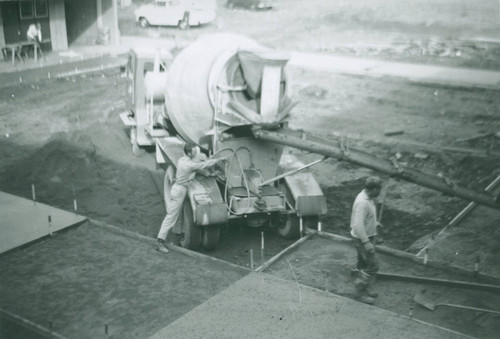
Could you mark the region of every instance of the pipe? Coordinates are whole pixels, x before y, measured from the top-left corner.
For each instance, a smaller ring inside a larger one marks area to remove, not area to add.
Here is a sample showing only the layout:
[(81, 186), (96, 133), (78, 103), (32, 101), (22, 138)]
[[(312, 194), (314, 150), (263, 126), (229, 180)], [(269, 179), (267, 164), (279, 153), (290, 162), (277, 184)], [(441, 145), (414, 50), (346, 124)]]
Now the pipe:
[(287, 176), (292, 175), (298, 172), (316, 164), (325, 160), (327, 157), (320, 159), (296, 169), (290, 171), (277, 176), (263, 182), (258, 185), (259, 187), (264, 186), (283, 178)]
[(499, 210), (500, 206), (492, 195), (475, 191), (462, 187), (457, 186), (445, 178), (438, 176), (425, 173), (390, 160), (382, 159), (362, 151), (345, 147), (339, 147), (332, 143), (326, 142), (310, 136), (306, 133), (285, 129), (271, 131), (255, 128), (253, 128), (254, 135), (257, 139), (261, 139), (330, 157), (350, 162), (388, 175), (395, 178), (404, 180), (429, 188), (436, 190), (448, 195), (457, 197)]

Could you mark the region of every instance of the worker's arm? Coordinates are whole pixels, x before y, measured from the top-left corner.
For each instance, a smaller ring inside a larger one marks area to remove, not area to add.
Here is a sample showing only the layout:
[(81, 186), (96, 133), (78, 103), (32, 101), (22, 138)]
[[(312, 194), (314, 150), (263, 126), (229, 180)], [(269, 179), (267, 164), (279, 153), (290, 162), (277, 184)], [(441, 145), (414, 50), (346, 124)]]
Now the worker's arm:
[(204, 169), (214, 165), (218, 162), (223, 160), (225, 159), (221, 158), (219, 159), (212, 159), (199, 162), (194, 161), (190, 161), (188, 166), (191, 171), (196, 171)]
[(351, 227), (353, 231), (353, 235), (354, 235), (364, 243), (369, 242), (368, 236), (367, 236), (364, 223), (369, 207), (366, 201), (360, 201), (355, 203), (353, 207), (353, 211)]

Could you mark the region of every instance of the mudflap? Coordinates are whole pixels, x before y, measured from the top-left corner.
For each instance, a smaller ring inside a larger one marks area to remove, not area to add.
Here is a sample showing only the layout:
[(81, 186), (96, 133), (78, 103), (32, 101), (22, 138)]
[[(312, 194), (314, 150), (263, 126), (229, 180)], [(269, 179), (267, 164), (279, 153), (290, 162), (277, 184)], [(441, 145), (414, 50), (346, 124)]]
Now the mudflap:
[(223, 200), (215, 178), (209, 177), (197, 176), (193, 181), (189, 187), (188, 194), (190, 202), (193, 212), (194, 224), (202, 227), (210, 225), (221, 224), (228, 222), (228, 212), (226, 204)]
[[(323, 215), (327, 213), (326, 199), (320, 187), (313, 174), (309, 170), (304, 170), (286, 177), (279, 183), (279, 188), (285, 195), (286, 199), (289, 204), (295, 211), (297, 215), (302, 217)], [(287, 155), (289, 158), (287, 162), (280, 164), (280, 169), (284, 172), (292, 170), (297, 167), (304, 166), (301, 162), (292, 155)]]

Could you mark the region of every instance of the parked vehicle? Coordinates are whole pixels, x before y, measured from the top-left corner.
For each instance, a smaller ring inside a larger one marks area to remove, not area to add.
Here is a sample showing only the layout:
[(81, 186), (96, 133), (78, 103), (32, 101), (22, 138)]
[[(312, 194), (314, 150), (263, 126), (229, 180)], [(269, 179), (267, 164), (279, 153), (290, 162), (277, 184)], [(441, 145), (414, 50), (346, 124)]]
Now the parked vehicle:
[(253, 10), (268, 10), (273, 8), (271, 1), (267, 0), (227, 0), (226, 7), (231, 8), (245, 8)]
[(157, 0), (153, 3), (140, 6), (134, 13), (136, 21), (140, 24), (141, 27), (146, 27), (150, 25), (173, 26), (177, 26), (182, 29), (184, 29), (189, 26), (196, 26), (208, 23), (214, 20), (216, 16), (215, 6), (207, 6), (206, 2), (194, 3), (177, 0)]

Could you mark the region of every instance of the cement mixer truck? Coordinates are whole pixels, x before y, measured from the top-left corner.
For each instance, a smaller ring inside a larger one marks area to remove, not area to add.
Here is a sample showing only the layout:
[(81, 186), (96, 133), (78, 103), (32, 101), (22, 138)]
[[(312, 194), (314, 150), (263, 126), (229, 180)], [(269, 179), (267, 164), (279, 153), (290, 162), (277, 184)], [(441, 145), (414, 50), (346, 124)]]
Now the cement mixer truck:
[(486, 192), (476, 192), (456, 185), (445, 178), (424, 173), (390, 160), (382, 159), (335, 141), (329, 142), (301, 131), (294, 131), (288, 128), (289, 115), (295, 105), (290, 90), (291, 85), (286, 65), (290, 57), (284, 53), (267, 48), (244, 36), (232, 34), (215, 34), (202, 37), (184, 49), (174, 58), (167, 53), (131, 51), (127, 68), (128, 84), (128, 112), (121, 114), (122, 121), (129, 127), (134, 153), (142, 146), (155, 146), (157, 162), (165, 166), (164, 199), (168, 206), (177, 161), (183, 154), (183, 147), (186, 142), (196, 143), (209, 156), (230, 158), (225, 164), (216, 168), (214, 176), (198, 175), (189, 187), (180, 227), (184, 236), (180, 245), (190, 249), (213, 249), (219, 242), (220, 226), (233, 219), (239, 219), (251, 228), (268, 225), (285, 238), (297, 238), (306, 227), (315, 227), (321, 215), (326, 214), (326, 199), (318, 183), (308, 168), (323, 159), (305, 165), (292, 155), (284, 151), (285, 145), (370, 168), (388, 175), (498, 209), (497, 199)]

